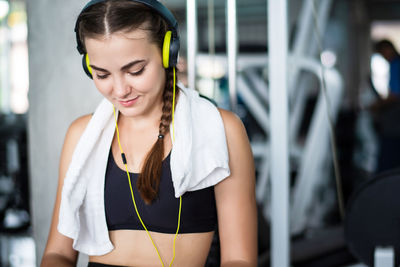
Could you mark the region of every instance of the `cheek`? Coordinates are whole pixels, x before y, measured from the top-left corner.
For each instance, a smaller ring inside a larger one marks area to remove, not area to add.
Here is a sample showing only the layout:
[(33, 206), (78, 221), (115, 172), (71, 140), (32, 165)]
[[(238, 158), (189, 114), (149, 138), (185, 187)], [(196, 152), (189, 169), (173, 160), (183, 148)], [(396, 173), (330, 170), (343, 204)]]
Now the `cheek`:
[(145, 72), (142, 76), (136, 77), (132, 77), (131, 82), (132, 86), (138, 91), (142, 93), (148, 93), (153, 92), (155, 93), (159, 91), (164, 89), (165, 69), (160, 69), (162, 70), (149, 70)]
[(110, 94), (112, 90), (112, 84), (111, 86), (110, 82), (104, 81), (95, 80), (94, 82), (96, 87), (101, 94), (105, 96)]

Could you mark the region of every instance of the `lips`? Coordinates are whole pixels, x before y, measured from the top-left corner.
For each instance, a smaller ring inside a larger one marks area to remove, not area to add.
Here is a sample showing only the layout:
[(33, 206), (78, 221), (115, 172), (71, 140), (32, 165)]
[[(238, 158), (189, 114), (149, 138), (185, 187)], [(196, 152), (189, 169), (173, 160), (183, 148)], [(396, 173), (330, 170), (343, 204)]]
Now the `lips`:
[(131, 106), (138, 100), (139, 96), (135, 96), (137, 97), (127, 100), (118, 100), (118, 101), (121, 105), (125, 107), (129, 107)]

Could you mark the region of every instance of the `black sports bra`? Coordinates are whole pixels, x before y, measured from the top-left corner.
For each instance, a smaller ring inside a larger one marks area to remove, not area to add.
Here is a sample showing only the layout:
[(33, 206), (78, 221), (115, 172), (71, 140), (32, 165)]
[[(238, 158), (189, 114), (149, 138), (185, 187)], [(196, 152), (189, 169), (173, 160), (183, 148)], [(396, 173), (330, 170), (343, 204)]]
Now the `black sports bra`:
[[(175, 198), (170, 168), (170, 153), (162, 164), (162, 173), (159, 188), (159, 193), (157, 198), (149, 205), (145, 204), (138, 191), (136, 185), (138, 174), (130, 172), (131, 182), (137, 207), (140, 215), (146, 227), (150, 231), (165, 233), (175, 233), (178, 221), (179, 199)], [(105, 180), (105, 191), (104, 195), (106, 219), (108, 230), (130, 229), (135, 230), (144, 230), (136, 214), (133, 204), (126, 171), (119, 168), (116, 164), (111, 150), (110, 149)], [(192, 233), (207, 232), (215, 230), (217, 223), (217, 218), (214, 191), (214, 187), (209, 187), (204, 189), (196, 191), (186, 192), (182, 197), (181, 223), (179, 233)]]

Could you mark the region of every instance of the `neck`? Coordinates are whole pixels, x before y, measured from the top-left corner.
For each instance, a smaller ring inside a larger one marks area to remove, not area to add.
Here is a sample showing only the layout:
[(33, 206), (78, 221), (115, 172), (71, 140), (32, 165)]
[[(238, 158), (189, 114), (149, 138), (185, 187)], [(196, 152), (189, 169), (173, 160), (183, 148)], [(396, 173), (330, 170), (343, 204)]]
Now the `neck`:
[(161, 116), (161, 112), (155, 116), (151, 116), (143, 117), (145, 116), (135, 117), (129, 117), (122, 115), (124, 114), (119, 113), (118, 124), (119, 125), (123, 128), (132, 130), (137, 131), (145, 130), (151, 128), (159, 128), (160, 120)]
[(123, 113), (119, 112), (118, 121), (118, 125), (121, 125), (121, 127), (130, 129), (131, 130), (138, 130), (138, 131), (147, 129), (152, 128), (156, 128), (158, 129), (160, 122), (160, 121), (162, 114), (162, 108), (163, 104), (161, 100), (161, 103), (154, 105), (154, 107), (146, 113), (139, 116), (130, 117), (123, 114)]

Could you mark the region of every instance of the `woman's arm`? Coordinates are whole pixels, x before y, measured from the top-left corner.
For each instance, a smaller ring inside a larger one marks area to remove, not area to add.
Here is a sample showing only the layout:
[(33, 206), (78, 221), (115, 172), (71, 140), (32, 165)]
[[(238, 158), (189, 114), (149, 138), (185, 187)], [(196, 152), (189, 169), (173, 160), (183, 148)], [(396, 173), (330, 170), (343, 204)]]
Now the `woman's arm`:
[(242, 123), (238, 117), (232, 113), (221, 109), (220, 111), (224, 124), (227, 141), (229, 156), (229, 163), (231, 175), (215, 186), (215, 193), (218, 216), (219, 232), (221, 251), (221, 266), (257, 266), (257, 217), (255, 193), (255, 176), (254, 163), (251, 149), (245, 129)]
[(65, 138), (60, 159), (59, 174), (57, 193), (53, 213), (51, 225), (48, 239), (41, 263), (41, 267), (53, 267), (55, 266), (60, 267), (75, 266), (77, 260), (78, 252), (72, 248), (73, 240), (59, 233), (57, 229), (59, 215), (59, 211), (61, 199), (61, 195), (64, 179), (76, 145), (88, 123), (92, 115), (87, 115), (77, 119), (70, 125)]

